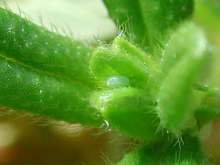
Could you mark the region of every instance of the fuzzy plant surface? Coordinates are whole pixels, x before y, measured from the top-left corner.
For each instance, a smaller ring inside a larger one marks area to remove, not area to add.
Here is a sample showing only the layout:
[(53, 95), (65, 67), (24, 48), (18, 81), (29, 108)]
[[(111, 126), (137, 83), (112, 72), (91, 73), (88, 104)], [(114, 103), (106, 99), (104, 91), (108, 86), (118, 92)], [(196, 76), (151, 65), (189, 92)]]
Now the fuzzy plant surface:
[(139, 147), (126, 155), (121, 161), (113, 164), (122, 165), (205, 165), (210, 164), (202, 150), (198, 137), (198, 133), (203, 126), (220, 116), (219, 92), (220, 76), (219, 66), (220, 62), (219, 54), (220, 44), (220, 3), (216, 1), (201, 0), (146, 0), (103, 0), (111, 18), (119, 27), (118, 36), (109, 44), (103, 43), (95, 47), (50, 31), (43, 27), (38, 26), (23, 18), (13, 13), (8, 9), (0, 8), (0, 104), (9, 107), (15, 111), (23, 110), (27, 112), (49, 117), (57, 120), (61, 120), (71, 123), (80, 123), (85, 126), (100, 127), (107, 125), (128, 137), (142, 142)]

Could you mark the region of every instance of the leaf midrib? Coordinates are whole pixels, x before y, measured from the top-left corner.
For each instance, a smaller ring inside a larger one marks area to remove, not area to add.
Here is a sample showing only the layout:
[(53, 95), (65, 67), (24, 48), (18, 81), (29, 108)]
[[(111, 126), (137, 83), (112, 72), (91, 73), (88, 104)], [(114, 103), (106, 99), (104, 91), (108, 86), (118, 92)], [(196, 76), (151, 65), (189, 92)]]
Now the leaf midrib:
[(74, 79), (70, 79), (69, 77), (58, 75), (56, 75), (52, 73), (37, 69), (26, 64), (14, 59), (15, 58), (10, 58), (0, 53), (0, 58), (2, 58), (6, 60), (7, 61), (9, 61), (20, 66), (35, 72), (46, 76), (51, 77), (58, 79), (65, 80), (65, 81), (69, 81), (82, 87), (87, 89), (91, 90), (90, 87), (89, 87), (78, 81)]

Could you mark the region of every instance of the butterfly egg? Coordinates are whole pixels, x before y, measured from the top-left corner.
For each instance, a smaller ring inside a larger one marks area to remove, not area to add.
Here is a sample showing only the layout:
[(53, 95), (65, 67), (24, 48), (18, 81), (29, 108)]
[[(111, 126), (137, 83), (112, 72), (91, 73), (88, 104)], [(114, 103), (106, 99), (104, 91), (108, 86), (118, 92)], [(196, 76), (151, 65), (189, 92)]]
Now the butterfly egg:
[(110, 76), (107, 80), (106, 83), (108, 87), (113, 88), (125, 87), (129, 86), (130, 82), (129, 78), (125, 76), (116, 75), (112, 75), (114, 76)]
[[(113, 79), (108, 79), (113, 75), (121, 75), (125, 76), (129, 79), (130, 83), (129, 83), (131, 87), (147, 88), (151, 89), (152, 86), (155, 87), (158, 81), (158, 76), (159, 78), (161, 73), (160, 71), (160, 67), (155, 61), (151, 60), (149, 56), (130, 43), (123, 37), (117, 37), (110, 46), (100, 47), (95, 50), (92, 55), (90, 62), (90, 69), (93, 74), (100, 82), (105, 83), (107, 79), (109, 83), (110, 82), (121, 82), (118, 84), (123, 84), (127, 85), (127, 79), (122, 78), (117, 78), (117, 81), (113, 81)], [(114, 89), (115, 83), (111, 83)]]

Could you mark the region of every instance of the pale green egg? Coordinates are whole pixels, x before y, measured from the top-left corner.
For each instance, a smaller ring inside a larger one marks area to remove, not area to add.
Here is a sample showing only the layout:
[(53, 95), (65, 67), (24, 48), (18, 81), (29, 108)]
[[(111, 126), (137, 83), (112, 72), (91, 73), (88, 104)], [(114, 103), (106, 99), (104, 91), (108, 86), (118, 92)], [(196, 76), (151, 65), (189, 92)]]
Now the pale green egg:
[(113, 88), (125, 87), (129, 86), (130, 82), (129, 78), (125, 76), (115, 75), (114, 76), (110, 76), (107, 80), (106, 83), (108, 87)]

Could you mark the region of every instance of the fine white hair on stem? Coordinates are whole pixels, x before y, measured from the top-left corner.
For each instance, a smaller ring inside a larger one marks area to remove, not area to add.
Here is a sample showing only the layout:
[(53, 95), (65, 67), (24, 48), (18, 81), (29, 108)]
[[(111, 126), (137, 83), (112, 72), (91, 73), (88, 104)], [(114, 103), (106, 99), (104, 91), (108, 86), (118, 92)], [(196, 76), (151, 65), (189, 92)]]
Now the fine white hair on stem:
[(2, 3), (4, 4), (2, 4), (5, 9), (11, 11), (12, 11), (8, 4), (7, 4), (5, 0), (2, 0)]
[(17, 1), (16, 4), (19, 12), (19, 16), (22, 17), (22, 12), (20, 7)]
[(50, 24), (49, 22), (51, 29), (51, 31), (56, 33), (59, 34), (60, 34), (58, 29), (55, 25), (51, 20), (49, 20)]
[(107, 165), (113, 165), (113, 164), (108, 155), (104, 153), (102, 153), (104, 152), (100, 150), (101, 155), (100, 156), (105, 162)]
[(180, 150), (181, 148), (181, 146), (184, 145), (184, 142), (182, 138), (182, 135), (179, 135), (178, 133), (177, 138), (177, 139), (173, 146), (174, 146), (178, 145), (179, 147)]
[(40, 25), (43, 27), (45, 27), (44, 22), (42, 16), (40, 12), (37, 13), (39, 19)]
[(86, 127), (80, 124), (72, 124), (62, 121), (55, 121), (57, 122), (53, 123), (53, 126), (54, 130), (60, 134), (61, 133), (66, 135), (64, 136), (71, 137), (75, 137), (79, 136), (82, 132), (84, 130), (91, 129), (90, 127)]
[(63, 33), (64, 33), (66, 37), (70, 37), (67, 32), (64, 26), (62, 25), (61, 24), (61, 29)]
[(175, 153), (175, 164), (178, 164), (180, 162), (181, 156), (181, 150), (177, 151)]

